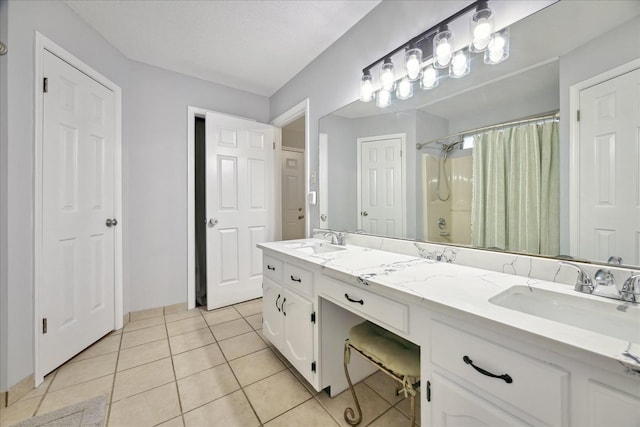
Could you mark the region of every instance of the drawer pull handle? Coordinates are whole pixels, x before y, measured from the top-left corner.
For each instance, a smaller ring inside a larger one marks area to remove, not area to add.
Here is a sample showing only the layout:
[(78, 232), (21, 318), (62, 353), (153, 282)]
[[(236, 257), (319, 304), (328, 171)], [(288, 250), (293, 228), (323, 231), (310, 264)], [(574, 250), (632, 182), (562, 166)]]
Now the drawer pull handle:
[(274, 266), (268, 265), (267, 266), (268, 270), (275, 271), (276, 269)]
[(280, 313), (281, 310), (279, 306), (278, 308), (278, 302), (281, 296), (279, 293), (278, 296), (275, 302), (276, 307)]
[(292, 275), (290, 275), (290, 279), (295, 282), (301, 283), (301, 278), (296, 277)]
[(479, 367), (474, 365), (472, 361), (467, 355), (463, 356), (463, 361), (467, 364), (471, 365), (476, 371), (484, 375), (494, 378), (498, 378), (503, 380), (508, 384), (512, 383), (513, 379), (507, 374), (497, 375), (487, 371)]
[(284, 309), (284, 306), (286, 301), (286, 297), (284, 297), (283, 301), (281, 306), (283, 315), (285, 316), (287, 315)]
[(346, 292), (344, 295), (347, 300), (354, 303), (358, 303), (363, 306), (364, 302), (362, 299), (358, 300), (357, 300), (350, 298), (348, 294)]

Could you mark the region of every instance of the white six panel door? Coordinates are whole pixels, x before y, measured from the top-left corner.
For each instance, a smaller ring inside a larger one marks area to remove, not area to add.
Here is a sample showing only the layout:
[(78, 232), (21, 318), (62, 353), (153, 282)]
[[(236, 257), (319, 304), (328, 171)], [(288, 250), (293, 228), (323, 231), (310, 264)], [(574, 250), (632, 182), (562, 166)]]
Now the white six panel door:
[(606, 262), (609, 256), (622, 256), (624, 264), (640, 265), (640, 68), (584, 90), (580, 91), (580, 175), (579, 179), (580, 197), (579, 257)]
[(402, 139), (398, 137), (391, 138), (365, 138), (361, 140), (361, 158), (359, 199), (360, 197), (359, 227), (372, 234), (377, 234), (392, 237), (402, 237), (403, 233), (402, 163), (401, 155)]
[(305, 214), (304, 168), (304, 152), (282, 150), (282, 194), (283, 210), (282, 239), (287, 240), (304, 238)]
[(213, 309), (262, 296), (262, 253), (255, 245), (273, 239), (274, 221), (274, 152), (272, 146), (274, 139), (274, 127), (245, 119), (206, 112), (206, 209), (208, 222), (207, 233), (207, 309)]
[(114, 328), (114, 230), (105, 225), (105, 220), (114, 218), (114, 143), (115, 97), (113, 92), (49, 52), (44, 51), (44, 72), (48, 80), (48, 92), (44, 94), (42, 172), (43, 243), (42, 254), (41, 312), (47, 320), (47, 332), (41, 336), (39, 351), (40, 371), (46, 374), (94, 342)]

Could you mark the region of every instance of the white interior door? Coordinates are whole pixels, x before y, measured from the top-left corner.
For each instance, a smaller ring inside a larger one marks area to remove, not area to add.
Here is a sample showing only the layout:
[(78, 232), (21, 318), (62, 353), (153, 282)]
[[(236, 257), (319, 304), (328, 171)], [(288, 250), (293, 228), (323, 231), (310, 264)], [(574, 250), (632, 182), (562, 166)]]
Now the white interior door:
[(51, 53), (44, 51), (44, 74), (48, 81), (48, 92), (43, 94), (42, 207), (42, 277), (39, 302), (43, 319), (43, 329), (39, 344), (40, 373), (48, 373), (113, 329), (114, 325), (115, 232), (113, 226), (107, 226), (105, 221), (114, 219), (114, 174), (115, 96), (113, 92)]
[(255, 244), (272, 240), (274, 231), (274, 127), (245, 119), (207, 112), (206, 117), (206, 206), (208, 224), (207, 231), (207, 309), (213, 309), (262, 296), (262, 254)]
[(398, 136), (363, 138), (358, 139), (359, 162), (360, 166), (358, 196), (359, 201), (358, 214), (358, 227), (368, 233), (382, 235), (390, 237), (402, 237), (404, 232), (403, 164), (402, 159), (403, 136)]
[(640, 265), (640, 68), (632, 71), (581, 91), (579, 132), (580, 138), (579, 165), (579, 257), (604, 261), (613, 255), (622, 257), (624, 264)]
[(304, 181), (305, 177), (304, 162), (304, 152), (293, 151), (282, 149), (282, 240), (300, 239), (305, 237), (304, 227), (305, 225), (305, 196)]

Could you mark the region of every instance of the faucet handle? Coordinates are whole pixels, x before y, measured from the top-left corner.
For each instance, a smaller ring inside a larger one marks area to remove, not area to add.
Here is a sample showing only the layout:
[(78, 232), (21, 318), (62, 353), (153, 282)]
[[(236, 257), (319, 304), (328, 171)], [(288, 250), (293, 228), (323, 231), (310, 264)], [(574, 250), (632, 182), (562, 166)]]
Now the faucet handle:
[(594, 289), (593, 281), (587, 272), (582, 269), (579, 265), (571, 262), (564, 261), (560, 261), (559, 265), (565, 265), (573, 267), (578, 270), (578, 274), (575, 285), (574, 289), (579, 292), (588, 293), (590, 294), (593, 293)]
[(599, 286), (610, 286), (615, 284), (615, 280), (614, 276), (610, 270), (601, 268), (602, 269), (598, 269), (594, 277), (595, 282)]
[(623, 300), (631, 302), (640, 302), (640, 285), (639, 281), (640, 277), (640, 274), (634, 274), (625, 280), (621, 292), (620, 290), (620, 295)]

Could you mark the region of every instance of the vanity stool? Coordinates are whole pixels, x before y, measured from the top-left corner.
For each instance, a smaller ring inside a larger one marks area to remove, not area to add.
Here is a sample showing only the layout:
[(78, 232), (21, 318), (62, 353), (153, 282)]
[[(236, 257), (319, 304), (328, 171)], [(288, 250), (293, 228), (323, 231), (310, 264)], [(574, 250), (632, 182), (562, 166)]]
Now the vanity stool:
[(362, 420), (362, 411), (350, 378), (347, 365), (349, 364), (351, 351), (353, 350), (361, 354), (379, 369), (400, 383), (400, 385), (396, 390), (396, 396), (403, 392), (405, 397), (411, 397), (411, 414), (410, 427), (415, 426), (415, 402), (416, 390), (420, 384), (420, 347), (368, 321), (351, 327), (348, 337), (345, 341), (344, 350), (344, 369), (347, 381), (354, 399), (358, 417), (350, 406), (344, 410), (344, 419), (351, 425), (358, 425)]

